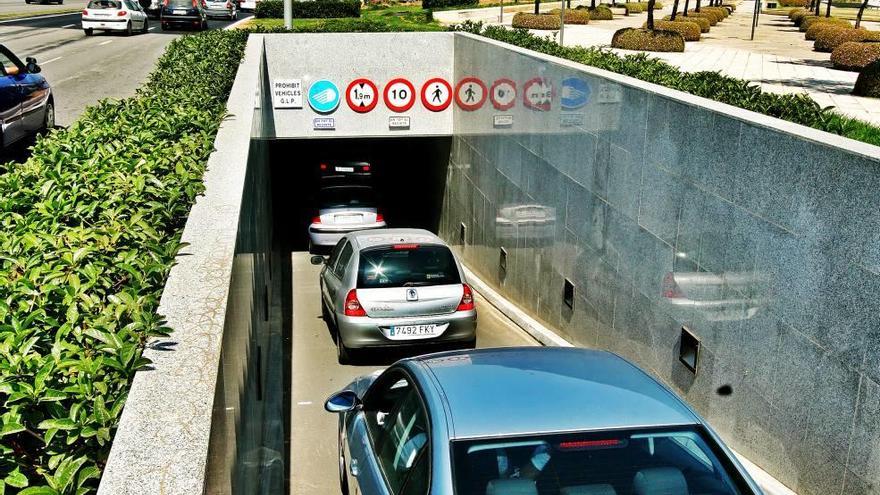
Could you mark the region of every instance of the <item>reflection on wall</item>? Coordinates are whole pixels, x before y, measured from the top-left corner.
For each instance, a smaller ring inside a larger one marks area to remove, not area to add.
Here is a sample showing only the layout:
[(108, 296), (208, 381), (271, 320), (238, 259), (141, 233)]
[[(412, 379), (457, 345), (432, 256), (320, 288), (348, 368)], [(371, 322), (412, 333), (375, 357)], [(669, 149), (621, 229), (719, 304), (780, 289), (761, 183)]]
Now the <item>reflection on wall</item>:
[[(517, 52), (478, 38), (461, 36), (456, 39), (455, 80), (475, 75), (489, 86), (500, 79), (515, 82), (518, 93), (513, 106), (500, 108), (490, 101), (477, 111), (456, 110), (440, 233), (486, 281), (530, 313), (580, 345), (608, 349), (632, 359), (687, 398), (735, 448), (802, 495), (876, 494), (880, 492), (880, 237), (880, 164), (877, 160), (754, 124), (574, 68)], [(702, 342), (698, 374), (694, 375), (677, 361), (681, 326), (689, 327)], [(564, 278), (575, 283), (574, 306), (562, 303)], [(725, 397), (714, 393), (722, 385), (731, 385), (734, 394)], [(531, 91), (537, 97), (527, 105), (522, 99)], [(501, 269), (501, 248), (506, 252), (506, 268)]]

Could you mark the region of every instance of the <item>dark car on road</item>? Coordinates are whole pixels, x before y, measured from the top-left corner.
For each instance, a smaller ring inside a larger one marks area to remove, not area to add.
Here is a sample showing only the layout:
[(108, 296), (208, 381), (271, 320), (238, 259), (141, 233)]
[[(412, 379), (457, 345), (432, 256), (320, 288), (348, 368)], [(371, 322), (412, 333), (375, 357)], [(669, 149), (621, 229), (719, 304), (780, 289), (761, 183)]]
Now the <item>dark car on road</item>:
[(185, 27), (194, 28), (198, 30), (204, 30), (208, 28), (206, 4), (204, 0), (165, 0), (161, 9), (161, 26), (162, 30), (166, 30), (176, 27)]
[(25, 64), (18, 57), (4, 46), (0, 44), (0, 68), (3, 72), (0, 76), (0, 130), (0, 145), (4, 148), (42, 130), (55, 127), (55, 115), (53, 94), (50, 86), (43, 76), (39, 74), (41, 69), (34, 58), (28, 58)]

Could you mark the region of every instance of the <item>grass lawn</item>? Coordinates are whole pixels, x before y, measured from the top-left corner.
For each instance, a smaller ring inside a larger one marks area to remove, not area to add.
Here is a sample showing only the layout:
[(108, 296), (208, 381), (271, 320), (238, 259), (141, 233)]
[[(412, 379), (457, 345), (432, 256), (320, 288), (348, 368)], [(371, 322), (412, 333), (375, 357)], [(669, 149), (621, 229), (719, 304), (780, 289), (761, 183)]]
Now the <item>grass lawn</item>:
[[(360, 23), (381, 23), (393, 31), (441, 31), (446, 29), (431, 18), (428, 12), (417, 5), (407, 6), (367, 7), (362, 9), (360, 18), (309, 19), (293, 19), (294, 30), (311, 30), (330, 23), (341, 25), (350, 23), (354, 29)], [(279, 28), (283, 26), (283, 19), (266, 18), (268, 19), (252, 19), (240, 27), (245, 28), (255, 26), (266, 28)]]

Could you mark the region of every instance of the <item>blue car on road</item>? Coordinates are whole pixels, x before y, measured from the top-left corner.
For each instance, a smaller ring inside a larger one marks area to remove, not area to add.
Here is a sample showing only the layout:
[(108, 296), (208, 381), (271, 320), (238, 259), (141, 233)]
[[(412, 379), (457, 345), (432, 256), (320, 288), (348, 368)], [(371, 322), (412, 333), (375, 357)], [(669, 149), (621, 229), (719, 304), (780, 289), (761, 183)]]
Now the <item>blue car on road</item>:
[(575, 348), (530, 347), (447, 352), (400, 360), (386, 370), (359, 378), (326, 400), (325, 409), (339, 414), (339, 470), (341, 493), (412, 495), (435, 494), (484, 495), (726, 495), (762, 494), (760, 489), (715, 432), (675, 394), (634, 365), (612, 353)]
[(50, 86), (43, 76), (39, 74), (41, 70), (35, 59), (29, 57), (26, 63), (22, 63), (20, 59), (4, 46), (0, 45), (0, 106), (0, 143), (3, 149), (42, 130), (55, 127), (55, 112), (53, 94)]

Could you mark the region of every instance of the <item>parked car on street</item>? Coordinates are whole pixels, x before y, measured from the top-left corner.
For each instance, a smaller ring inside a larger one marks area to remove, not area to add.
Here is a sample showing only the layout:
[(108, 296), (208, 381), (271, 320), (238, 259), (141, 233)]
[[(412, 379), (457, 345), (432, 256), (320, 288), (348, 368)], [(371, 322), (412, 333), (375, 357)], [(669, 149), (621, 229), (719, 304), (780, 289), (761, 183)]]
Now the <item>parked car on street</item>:
[(682, 399), (631, 363), (612, 353), (579, 348), (531, 347), (447, 352), (400, 360), (385, 371), (358, 378), (325, 401), (325, 410), (340, 414), (338, 437), (338, 468), (342, 493), (423, 495), (430, 494), (489, 495), (758, 495), (763, 493), (719, 437)]
[(384, 228), (386, 224), (384, 217), (378, 208), (377, 196), (373, 188), (369, 186), (335, 181), (332, 185), (326, 185), (319, 190), (315, 200), (318, 208), (317, 214), (312, 217), (311, 222), (308, 228), (311, 253), (321, 250), (328, 250), (337, 244), (346, 233), (359, 230)]
[(224, 18), (230, 21), (237, 19), (238, 13), (236, 4), (231, 0), (219, 0), (217, 1), (207, 0), (206, 5), (206, 13), (209, 18)]
[(147, 14), (138, 2), (134, 0), (91, 0), (82, 12), (81, 21), (83, 30), (86, 36), (91, 36), (95, 30), (112, 31), (120, 31), (130, 35), (136, 32), (145, 33), (149, 30)]
[(475, 346), (477, 316), (473, 294), (465, 279), (461, 266), (447, 245), (431, 232), (419, 229), (382, 229), (353, 232), (342, 237), (326, 261), (320, 255), (312, 258), (313, 264), (324, 264), (320, 277), (322, 316), (336, 333), (339, 363), (349, 362), (351, 349), (373, 349), (441, 343), (454, 343), (471, 348)]
[(182, 28), (186, 27), (201, 30), (207, 30), (208, 24), (205, 0), (164, 0), (160, 15), (161, 27), (163, 31), (176, 27)]
[(51, 87), (43, 76), (39, 74), (41, 69), (34, 58), (28, 57), (25, 64), (4, 45), (0, 45), (0, 97), (0, 148), (4, 149), (12, 144), (43, 130), (50, 129), (55, 126), (55, 114), (54, 99)]

